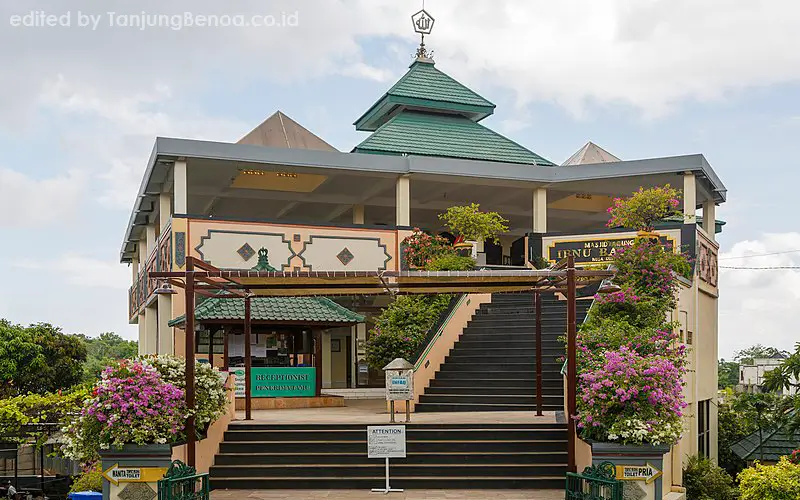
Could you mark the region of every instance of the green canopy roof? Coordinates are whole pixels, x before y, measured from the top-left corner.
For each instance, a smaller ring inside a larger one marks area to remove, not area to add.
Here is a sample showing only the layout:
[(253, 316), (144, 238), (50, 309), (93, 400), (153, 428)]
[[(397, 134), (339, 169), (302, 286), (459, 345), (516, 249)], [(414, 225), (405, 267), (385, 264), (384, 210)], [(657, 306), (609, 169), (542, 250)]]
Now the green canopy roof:
[[(364, 317), (344, 307), (325, 297), (252, 297), (251, 302), (251, 317), (252, 321), (281, 323), (350, 324), (362, 322)], [(195, 307), (195, 321), (244, 321), (244, 298), (224, 298), (210, 297)], [(169, 322), (169, 326), (182, 326), (185, 322), (185, 316), (181, 316)]]
[(769, 431), (763, 430), (763, 443), (759, 437), (759, 432), (757, 431), (745, 437), (731, 446), (731, 450), (742, 459), (746, 461), (762, 460), (766, 462), (778, 462), (781, 456), (789, 456), (792, 452), (800, 447), (800, 429), (790, 432), (792, 418), (789, 421), (776, 429)]
[(355, 148), (353, 152), (379, 154), (408, 154), (493, 161), (551, 166), (555, 164), (498, 133), (463, 116), (409, 111), (404, 111), (391, 119)]
[(357, 130), (374, 131), (389, 119), (399, 109), (435, 109), (440, 111), (460, 114), (477, 122), (493, 113), (495, 105), (470, 89), (436, 68), (432, 59), (418, 57), (410, 66), (408, 72), (393, 86), (363, 115), (355, 123)]

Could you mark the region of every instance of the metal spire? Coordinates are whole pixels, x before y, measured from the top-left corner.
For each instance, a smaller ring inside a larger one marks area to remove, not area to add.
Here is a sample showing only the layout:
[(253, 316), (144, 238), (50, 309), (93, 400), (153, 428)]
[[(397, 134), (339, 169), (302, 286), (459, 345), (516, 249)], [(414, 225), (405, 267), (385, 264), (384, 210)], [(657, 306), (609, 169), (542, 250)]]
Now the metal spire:
[(433, 55), (433, 51), (428, 51), (425, 45), (425, 35), (430, 34), (432, 31), (435, 20), (424, 8), (424, 0), (423, 1), (423, 8), (419, 11), (411, 16), (415, 32), (421, 34), (421, 42), (416, 52), (416, 57), (419, 59), (431, 59)]

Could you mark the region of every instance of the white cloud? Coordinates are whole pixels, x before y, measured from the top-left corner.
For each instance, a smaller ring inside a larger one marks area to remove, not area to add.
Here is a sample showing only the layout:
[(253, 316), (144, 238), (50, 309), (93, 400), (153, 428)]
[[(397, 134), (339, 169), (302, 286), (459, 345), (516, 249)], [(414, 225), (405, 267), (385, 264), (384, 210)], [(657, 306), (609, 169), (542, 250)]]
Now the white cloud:
[(719, 334), (720, 356), (730, 358), (733, 352), (757, 343), (793, 351), (794, 344), (800, 340), (796, 318), (800, 303), (800, 269), (770, 270), (726, 269), (722, 267), (800, 267), (800, 252), (760, 255), (791, 250), (800, 250), (800, 232), (784, 233), (764, 234), (759, 239), (742, 241), (731, 246), (730, 250), (720, 255), (720, 318)]
[(0, 228), (8, 228), (49, 225), (66, 220), (76, 215), (78, 203), (86, 188), (87, 177), (81, 171), (70, 171), (65, 174), (38, 179), (15, 170), (0, 167), (0, 213), (5, 214), (0, 220)]
[(126, 290), (130, 287), (131, 279), (131, 270), (115, 261), (107, 261), (76, 254), (67, 254), (50, 261), (41, 261), (27, 258), (18, 260), (13, 263), (13, 267), (33, 271), (39, 271), (51, 273), (58, 270), (57, 276), (63, 278), (63, 284), (82, 287), (99, 288), (108, 288), (118, 290)]

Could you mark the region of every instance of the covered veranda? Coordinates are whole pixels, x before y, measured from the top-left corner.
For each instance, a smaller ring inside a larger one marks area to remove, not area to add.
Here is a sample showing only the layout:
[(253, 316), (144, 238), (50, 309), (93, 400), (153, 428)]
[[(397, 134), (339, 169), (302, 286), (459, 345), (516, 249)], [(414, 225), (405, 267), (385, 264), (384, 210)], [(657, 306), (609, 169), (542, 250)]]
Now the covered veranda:
[[(251, 303), (253, 297), (370, 295), (383, 294), (397, 295), (406, 294), (528, 292), (561, 292), (567, 301), (567, 412), (574, 415), (576, 407), (576, 301), (578, 288), (593, 284), (613, 276), (613, 271), (577, 269), (572, 257), (550, 269), (537, 270), (475, 271), (403, 271), (381, 272), (312, 271), (290, 272), (221, 270), (192, 257), (187, 257), (185, 272), (151, 272), (148, 277), (183, 289), (186, 306), (185, 326), (187, 333), (195, 330), (195, 301), (197, 296), (244, 299), (245, 377), (246, 390), (245, 419), (252, 419), (250, 388), (251, 354), (249, 350), (252, 332)], [(190, 409), (195, 403), (194, 385), (195, 341), (194, 335), (186, 335), (186, 400)], [(194, 423), (191, 417), (187, 423), (187, 462), (194, 466), (196, 440)], [(568, 418), (568, 465), (570, 470), (576, 470), (574, 421)], [(537, 347), (536, 361), (537, 371), (541, 369), (541, 348)]]

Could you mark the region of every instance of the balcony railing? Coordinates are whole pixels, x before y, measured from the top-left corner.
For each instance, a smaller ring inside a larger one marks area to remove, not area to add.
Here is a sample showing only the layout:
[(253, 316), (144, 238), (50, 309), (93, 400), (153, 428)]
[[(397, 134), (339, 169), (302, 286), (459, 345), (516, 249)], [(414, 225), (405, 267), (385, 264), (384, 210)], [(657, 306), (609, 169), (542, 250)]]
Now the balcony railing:
[(141, 312), (142, 308), (147, 306), (152, 299), (153, 293), (158, 286), (156, 280), (148, 279), (149, 273), (153, 272), (168, 271), (172, 270), (172, 231), (171, 226), (169, 223), (164, 229), (159, 237), (156, 247), (151, 251), (145, 264), (139, 273), (136, 282), (129, 288), (129, 318), (132, 319)]

